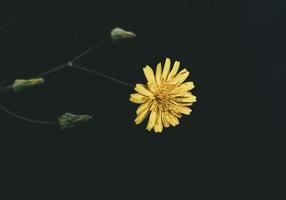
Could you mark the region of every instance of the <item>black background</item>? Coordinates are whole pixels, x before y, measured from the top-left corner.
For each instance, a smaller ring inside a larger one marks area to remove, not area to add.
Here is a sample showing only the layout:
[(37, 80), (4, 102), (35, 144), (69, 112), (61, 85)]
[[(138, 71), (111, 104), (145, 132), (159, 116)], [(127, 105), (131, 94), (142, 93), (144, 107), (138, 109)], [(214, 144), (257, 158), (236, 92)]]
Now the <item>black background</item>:
[[(249, 0), (233, 1), (189, 1), (185, 0), (167, 1), (118, 1), (114, 0), (94, 1), (72, 1), (0, 0), (0, 80), (8, 79), (6, 84), (11, 83), (14, 78), (28, 78), (65, 62), (92, 44), (108, 36), (111, 29), (118, 26), (137, 33), (137, 38), (118, 45), (108, 42), (82, 59), (78, 63), (131, 83), (145, 82), (142, 68), (147, 64), (154, 66), (169, 56), (173, 61), (178, 60), (191, 71), (190, 79), (195, 82), (196, 87), (193, 92), (198, 97), (198, 101), (193, 107), (193, 115), (182, 118), (178, 127), (165, 129), (162, 135), (145, 132), (145, 123), (136, 127), (133, 122), (137, 105), (130, 103), (129, 98), (132, 89), (91, 74), (73, 69), (67, 69), (48, 76), (44, 85), (16, 94), (6, 94), (1, 96), (1, 103), (12, 110), (32, 118), (51, 121), (65, 112), (80, 114), (91, 114), (95, 116), (94, 122), (64, 133), (55, 128), (26, 123), (1, 112), (1, 117), (2, 165), (6, 168), (1, 172), (9, 177), (4, 184), (13, 189), (12, 194), (35, 195), (35, 191), (40, 192), (39, 198), (52, 194), (55, 189), (64, 195), (76, 195), (80, 198), (90, 193), (95, 197), (103, 196), (103, 199), (128, 198), (162, 199), (166, 197), (176, 199), (283, 199), (281, 191), (284, 187), (285, 169), (285, 137), (282, 125), (284, 121), (285, 82), (282, 78), (285, 73), (285, 35), (286, 5), (284, 1)], [(23, 193), (19, 192), (24, 185), (29, 187)], [(84, 186), (84, 192), (79, 192), (79, 186)]]

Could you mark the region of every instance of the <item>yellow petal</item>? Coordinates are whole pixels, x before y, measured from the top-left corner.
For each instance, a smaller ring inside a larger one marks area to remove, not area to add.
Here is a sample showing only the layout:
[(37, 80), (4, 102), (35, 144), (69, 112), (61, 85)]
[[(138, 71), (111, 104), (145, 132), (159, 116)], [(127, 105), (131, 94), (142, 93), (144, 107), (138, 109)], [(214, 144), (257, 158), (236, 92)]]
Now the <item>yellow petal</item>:
[(181, 92), (175, 92), (173, 95), (173, 97), (179, 98), (177, 97), (182, 98), (192, 97), (194, 95), (190, 92), (187, 92), (183, 91)]
[(174, 116), (172, 114), (168, 114), (166, 117), (167, 120), (169, 124), (172, 124), (170, 125), (175, 126), (179, 124), (179, 120)]
[(160, 110), (158, 113), (157, 120), (154, 127), (154, 131), (157, 133), (161, 133), (163, 129), (162, 119), (162, 115)]
[(145, 86), (147, 85), (140, 84), (136, 84), (135, 88), (135, 92), (136, 91), (141, 94), (145, 96), (152, 97), (155, 95)]
[(190, 114), (192, 110), (189, 108), (182, 105), (180, 106), (176, 106), (175, 108), (177, 113), (181, 113), (186, 115), (190, 115)]
[(140, 105), (137, 109), (136, 114), (138, 115), (147, 109), (147, 110), (151, 110), (150, 109), (152, 102), (152, 100), (149, 100), (149, 101)]
[(158, 63), (156, 70), (156, 80), (158, 85), (162, 84), (161, 83), (162, 72), (162, 68), (161, 63)]
[(180, 62), (179, 61), (175, 61), (174, 65), (171, 71), (168, 76), (167, 80), (169, 80), (174, 79), (178, 71), (180, 64)]
[(191, 95), (193, 96), (182, 98), (176, 98), (177, 103), (178, 102), (187, 103), (196, 102), (196, 96)]
[(148, 123), (146, 129), (149, 131), (151, 131), (153, 128), (155, 124), (157, 117), (157, 113), (159, 112), (152, 110), (150, 115)]
[(182, 103), (182, 105), (187, 106), (192, 106), (194, 104), (192, 103)]
[(140, 124), (141, 122), (145, 120), (145, 119), (148, 115), (150, 113), (149, 109), (146, 109), (140, 113), (136, 118), (134, 121), (136, 125)]
[(162, 117), (162, 122), (165, 128), (166, 126), (166, 128), (170, 127), (170, 125), (167, 120), (166, 117), (166, 116), (163, 112)]
[(192, 97), (194, 95), (190, 92), (186, 92), (182, 93), (181, 97)]
[(180, 86), (173, 90), (176, 91), (181, 91), (179, 92), (184, 91), (188, 91), (193, 89), (194, 87), (194, 83), (192, 82), (186, 82), (180, 85)]
[(151, 82), (155, 82), (155, 78), (153, 70), (150, 66), (146, 65), (145, 69), (144, 67), (143, 70), (143, 71), (147, 80), (147, 81), (153, 83)]
[(140, 94), (136, 93), (133, 94), (132, 93), (129, 100), (134, 103), (140, 104), (145, 103), (148, 99), (149, 101), (149, 98)]
[(173, 111), (171, 111), (171, 114), (176, 117), (179, 118), (183, 117), (182, 116), (180, 113)]
[(156, 82), (148, 82), (147, 84), (150, 91), (154, 93), (155, 93), (158, 86)]
[(157, 102), (155, 101), (151, 104), (150, 109), (152, 111), (154, 111), (152, 110), (157, 111)]
[(170, 71), (170, 66), (171, 62), (169, 58), (166, 58), (163, 70), (162, 76), (162, 80), (166, 80)]
[(179, 85), (185, 81), (189, 75), (189, 72), (185, 69), (184, 69), (179, 73), (178, 73), (176, 77), (175, 77), (173, 81), (174, 81), (175, 84)]

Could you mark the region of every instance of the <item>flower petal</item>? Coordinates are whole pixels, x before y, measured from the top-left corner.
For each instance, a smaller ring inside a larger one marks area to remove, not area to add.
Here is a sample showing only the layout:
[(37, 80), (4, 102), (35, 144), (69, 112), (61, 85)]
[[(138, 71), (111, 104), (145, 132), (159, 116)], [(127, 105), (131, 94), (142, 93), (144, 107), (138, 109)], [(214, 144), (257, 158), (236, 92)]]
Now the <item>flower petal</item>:
[(191, 90), (195, 87), (193, 82), (189, 81), (191, 82), (186, 82), (182, 84), (178, 87), (174, 89), (174, 91), (178, 92), (181, 91), (179, 92), (183, 91), (187, 91)]
[(196, 102), (196, 96), (192, 95), (193, 96), (182, 98), (176, 98), (176, 100), (177, 102), (188, 103)]
[(166, 58), (163, 70), (162, 76), (162, 80), (166, 80), (170, 71), (170, 66), (171, 62), (169, 58)]
[(179, 118), (183, 117), (182, 116), (180, 113), (173, 111), (171, 111), (171, 114), (176, 117)]
[(173, 82), (178, 85), (179, 85), (185, 81), (189, 75), (189, 73), (186, 69), (182, 69), (184, 70), (180, 71), (174, 79)]
[(158, 113), (157, 120), (154, 127), (154, 131), (157, 133), (161, 133), (163, 129), (162, 118), (162, 114), (160, 110)]
[(179, 61), (175, 61), (174, 65), (171, 71), (168, 76), (167, 80), (169, 80), (174, 79), (178, 71), (180, 64), (180, 62)]
[(141, 94), (145, 96), (152, 97), (155, 95), (145, 86), (147, 85), (140, 84), (136, 84), (135, 88), (135, 92), (136, 91)]
[(131, 94), (131, 95), (129, 100), (134, 103), (141, 104), (147, 102), (147, 101), (149, 98), (140, 94), (136, 93), (135, 93)]
[(172, 124), (170, 125), (175, 126), (179, 124), (179, 120), (174, 116), (172, 114), (168, 114), (167, 116), (166, 114), (166, 118), (169, 124)]
[(140, 124), (141, 122), (145, 120), (148, 115), (149, 115), (150, 111), (149, 109), (146, 109), (140, 113), (135, 119), (134, 121), (136, 125)]
[(194, 104), (192, 103), (182, 103), (182, 105), (187, 106), (192, 106)]
[(186, 92), (182, 91), (184, 92), (179, 92), (173, 93), (173, 97), (178, 98), (179, 97), (180, 98), (184, 98), (191, 97), (194, 95), (190, 92)]
[(154, 110), (152, 110), (150, 115), (148, 123), (146, 129), (149, 131), (151, 131), (153, 128), (156, 122), (157, 116), (158, 116), (158, 112)]
[(162, 68), (161, 63), (158, 63), (157, 67), (156, 68), (156, 80), (158, 85), (162, 84), (161, 83), (162, 73)]
[(166, 115), (165, 113), (162, 113), (162, 120), (164, 127), (168, 128), (169, 126), (170, 128), (170, 125), (167, 120)]
[(148, 82), (147, 84), (150, 91), (154, 93), (155, 93), (156, 90), (158, 85), (157, 84), (156, 82)]
[(186, 115), (190, 115), (190, 114), (192, 110), (189, 108), (182, 105), (180, 106), (176, 106), (175, 108), (177, 113), (181, 113)]
[(153, 101), (151, 100), (147, 101), (147, 102), (142, 104), (137, 108), (136, 113), (138, 115), (147, 109), (148, 110), (150, 110), (151, 105)]
[(150, 66), (146, 65), (146, 66), (147, 67), (143, 68), (143, 71), (148, 82), (155, 82), (155, 78), (153, 70)]

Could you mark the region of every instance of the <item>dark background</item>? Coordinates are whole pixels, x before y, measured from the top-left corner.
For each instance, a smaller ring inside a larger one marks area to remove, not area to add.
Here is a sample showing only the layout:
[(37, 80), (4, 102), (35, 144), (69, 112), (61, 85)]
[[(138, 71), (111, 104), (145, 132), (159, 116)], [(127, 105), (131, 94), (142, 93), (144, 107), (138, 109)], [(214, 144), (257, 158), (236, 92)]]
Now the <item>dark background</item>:
[[(1, 173), (9, 178), (3, 182), (13, 191), (9, 195), (35, 196), (39, 192), (38, 198), (53, 194), (54, 190), (61, 192), (62, 197), (69, 195), (76, 195), (82, 200), (86, 194), (92, 194), (93, 198), (114, 199), (129, 198), (162, 199), (168, 197), (172, 199), (282, 199), (285, 177), (285, 131), (281, 125), (284, 121), (285, 81), (282, 77), (285, 73), (285, 37), (286, 3), (282, 1), (251, 0), (231, 1), (189, 1), (185, 0), (167, 1), (118, 1), (114, 0), (94, 1), (72, 1), (0, 0), (0, 80), (7, 79), (7, 84), (12, 82), (14, 78), (28, 78), (65, 62), (92, 44), (107, 36), (111, 29), (118, 26), (137, 33), (137, 38), (118, 45), (108, 42), (82, 59), (79, 63), (128, 82), (134, 83), (145, 82), (142, 68), (147, 64), (154, 66), (169, 56), (173, 61), (177, 59), (191, 71), (190, 79), (194, 81), (196, 86), (194, 93), (198, 98), (198, 102), (194, 105), (192, 115), (181, 120), (179, 127), (164, 129), (162, 136), (145, 131), (146, 123), (136, 127), (133, 122), (137, 105), (130, 103), (128, 99), (132, 89), (87, 73), (70, 68), (48, 76), (44, 85), (16, 94), (6, 94), (1, 96), (1, 104), (19, 113), (32, 118), (51, 121), (65, 112), (80, 114), (93, 114), (95, 118), (94, 122), (64, 133), (53, 127), (30, 124), (11, 117), (5, 113), (0, 112), (1, 126), (2, 155), (1, 165), (6, 167)], [(84, 187), (83, 191), (79, 191), (80, 186)], [(20, 190), (26, 186), (30, 189)]]

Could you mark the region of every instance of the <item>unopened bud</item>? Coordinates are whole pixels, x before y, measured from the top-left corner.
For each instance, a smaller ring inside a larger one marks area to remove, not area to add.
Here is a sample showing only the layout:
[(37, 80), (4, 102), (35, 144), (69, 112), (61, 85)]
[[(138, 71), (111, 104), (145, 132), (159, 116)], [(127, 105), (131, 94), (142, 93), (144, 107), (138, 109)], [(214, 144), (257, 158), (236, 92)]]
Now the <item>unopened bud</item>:
[(11, 84), (11, 88), (12, 88), (14, 92), (19, 92), (27, 88), (42, 84), (43, 82), (44, 84), (44, 79), (42, 78), (36, 78), (32, 79), (16, 79), (12, 85)]
[(117, 27), (118, 28), (114, 28), (111, 32), (111, 38), (113, 42), (116, 42), (120, 40), (132, 38), (136, 37), (136, 34), (132, 32), (128, 31), (125, 30)]
[(75, 126), (85, 122), (87, 122), (93, 119), (94, 118), (90, 115), (77, 115), (69, 113), (66, 113), (58, 117), (58, 120), (59, 126), (61, 130), (68, 130), (74, 128)]

